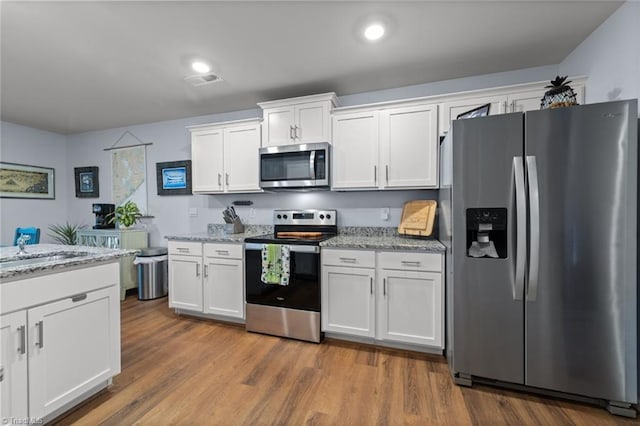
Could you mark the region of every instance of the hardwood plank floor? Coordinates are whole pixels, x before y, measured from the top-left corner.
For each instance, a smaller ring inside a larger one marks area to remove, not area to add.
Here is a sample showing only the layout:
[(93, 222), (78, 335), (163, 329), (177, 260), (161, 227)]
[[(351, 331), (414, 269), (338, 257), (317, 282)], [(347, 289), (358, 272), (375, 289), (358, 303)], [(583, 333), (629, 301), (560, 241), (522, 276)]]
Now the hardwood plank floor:
[(638, 424), (638, 421), (611, 416), (604, 409), (578, 403), (488, 387), (460, 388), (452, 382), (444, 357), (384, 349), (330, 340), (319, 345), (246, 332), (242, 327), (177, 315), (167, 307), (167, 299), (141, 302), (133, 295), (122, 302), (122, 373), (115, 378), (112, 386), (66, 415), (57, 419), (53, 424), (104, 425), (146, 424), (151, 425), (179, 424), (200, 425), (459, 425), (607, 425)]

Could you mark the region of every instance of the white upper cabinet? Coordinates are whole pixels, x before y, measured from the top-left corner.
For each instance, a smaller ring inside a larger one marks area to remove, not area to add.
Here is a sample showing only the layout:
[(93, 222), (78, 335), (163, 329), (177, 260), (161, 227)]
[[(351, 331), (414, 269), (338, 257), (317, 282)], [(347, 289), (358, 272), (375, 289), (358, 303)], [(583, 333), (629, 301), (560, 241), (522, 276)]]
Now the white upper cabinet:
[(490, 104), (489, 115), (503, 114), (505, 111), (506, 95), (488, 95), (490, 96), (485, 96), (454, 100), (443, 102), (441, 107), (440, 122), (440, 134), (443, 134), (449, 130), (451, 121), (456, 119), (458, 115), (474, 109), (486, 104)]
[(438, 188), (438, 156), (437, 105), (431, 104), (387, 109), (380, 112), (380, 123), (381, 165), (384, 164), (384, 188)]
[(258, 151), (261, 145), (261, 127), (258, 120), (244, 120), (236, 122), (222, 123), (216, 125), (191, 127), (192, 137), (192, 161), (193, 193), (256, 192), (260, 192), (259, 183), (259, 174)]
[(380, 107), (351, 112), (348, 108), (333, 114), (333, 170), (332, 189), (399, 189), (438, 188), (438, 157), (437, 104), (406, 104), (386, 105)]
[(378, 111), (368, 111), (356, 113), (333, 115), (332, 172), (334, 189), (365, 188), (376, 189), (378, 185), (379, 139), (379, 128)]
[(262, 134), (263, 146), (270, 146), (324, 142), (331, 142), (331, 111), (337, 104), (337, 99), (335, 93), (316, 95), (265, 102), (257, 104), (263, 109), (263, 121)]

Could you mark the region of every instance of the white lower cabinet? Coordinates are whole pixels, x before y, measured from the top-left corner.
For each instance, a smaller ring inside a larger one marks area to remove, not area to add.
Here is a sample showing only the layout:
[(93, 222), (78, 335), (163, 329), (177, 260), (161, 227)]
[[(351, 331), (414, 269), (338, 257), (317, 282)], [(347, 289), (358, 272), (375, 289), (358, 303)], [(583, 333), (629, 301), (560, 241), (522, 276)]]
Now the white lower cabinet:
[(204, 312), (206, 313), (244, 319), (244, 280), (243, 255), (242, 250), (236, 250), (242, 245), (214, 244), (205, 244), (204, 285), (204, 297), (205, 301)]
[(242, 244), (228, 244), (169, 241), (169, 307), (199, 313), (216, 315), (243, 320), (245, 316), (244, 309), (244, 252)]
[(27, 319), (26, 310), (0, 315), (0, 419), (19, 418), (28, 418), (28, 390), (27, 355), (26, 351), (27, 347), (26, 335)]
[[(89, 394), (106, 385), (111, 378), (120, 372), (120, 330), (119, 271), (118, 264), (112, 264), (53, 274), (3, 284), (3, 296), (19, 302), (15, 304), (7, 303), (9, 310), (19, 309), (13, 312), (0, 315), (0, 417), (1, 421), (27, 419), (48, 421), (79, 402)], [(59, 291), (63, 298), (49, 302), (52, 291)]]
[(401, 343), (421, 346), (439, 350), (444, 348), (443, 336), (444, 332), (443, 255), (438, 253), (356, 250), (322, 248), (322, 331), (338, 335), (374, 338), (377, 342)]

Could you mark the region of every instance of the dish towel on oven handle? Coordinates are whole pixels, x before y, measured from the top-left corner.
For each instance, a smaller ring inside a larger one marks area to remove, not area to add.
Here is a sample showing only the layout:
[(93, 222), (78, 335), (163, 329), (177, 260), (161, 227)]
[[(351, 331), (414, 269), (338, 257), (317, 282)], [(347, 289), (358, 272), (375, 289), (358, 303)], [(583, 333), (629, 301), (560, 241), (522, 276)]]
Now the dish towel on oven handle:
[(289, 283), (290, 269), (290, 247), (286, 245), (274, 244), (263, 244), (261, 255), (262, 259), (262, 266), (261, 281), (267, 284), (288, 285)]

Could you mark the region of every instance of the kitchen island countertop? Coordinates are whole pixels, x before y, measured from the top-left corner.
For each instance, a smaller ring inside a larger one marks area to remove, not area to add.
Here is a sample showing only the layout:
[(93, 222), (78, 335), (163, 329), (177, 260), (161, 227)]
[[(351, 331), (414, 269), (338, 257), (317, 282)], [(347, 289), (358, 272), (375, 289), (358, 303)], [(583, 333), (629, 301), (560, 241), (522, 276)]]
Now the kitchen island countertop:
[[(40, 272), (57, 272), (61, 269), (82, 265), (88, 265), (134, 255), (139, 251), (135, 250), (111, 249), (95, 247), (50, 244), (38, 244), (34, 245), (25, 245), (26, 254), (17, 255), (18, 247), (14, 246), (4, 247), (0, 248), (0, 280), (4, 281), (14, 278), (21, 278), (29, 274)], [(1, 266), (2, 263), (20, 260), (38, 258), (49, 256), (63, 255), (64, 254), (78, 254), (78, 256), (23, 265), (11, 266), (13, 265)]]

